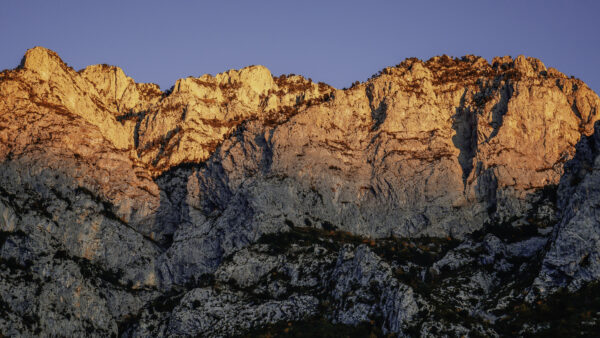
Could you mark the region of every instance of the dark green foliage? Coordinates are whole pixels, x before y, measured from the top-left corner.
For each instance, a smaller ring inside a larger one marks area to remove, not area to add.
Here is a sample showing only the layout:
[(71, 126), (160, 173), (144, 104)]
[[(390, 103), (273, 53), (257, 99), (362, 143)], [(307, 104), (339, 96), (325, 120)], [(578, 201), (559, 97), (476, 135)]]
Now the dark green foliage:
[(526, 325), (534, 326), (538, 325), (547, 327), (534, 334), (525, 335), (543, 337), (554, 336), (558, 337), (597, 336), (600, 332), (600, 284), (596, 282), (588, 285), (573, 293), (562, 290), (543, 300), (530, 304), (525, 302), (513, 304), (512, 310), (496, 323), (496, 329), (501, 335), (514, 336)]
[(342, 337), (380, 337), (384, 336), (382, 332), (374, 322), (368, 323), (362, 323), (356, 326), (340, 324), (334, 324), (324, 318), (315, 318), (302, 321), (290, 322), (282, 322), (264, 327), (244, 334), (243, 337), (267, 338), (268, 337), (329, 337), (333, 338)]

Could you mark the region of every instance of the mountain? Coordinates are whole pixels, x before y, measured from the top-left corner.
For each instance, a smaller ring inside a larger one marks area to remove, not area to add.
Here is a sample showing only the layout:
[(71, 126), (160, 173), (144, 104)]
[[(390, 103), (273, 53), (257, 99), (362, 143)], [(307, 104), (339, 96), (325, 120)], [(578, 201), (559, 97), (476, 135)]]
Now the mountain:
[(50, 50), (38, 47), (28, 50), (18, 68), (0, 72), (0, 332), (4, 335), (129, 336), (335, 335), (525, 335), (563, 332), (592, 333), (600, 329), (600, 196), (599, 123), (600, 98), (580, 80), (569, 77), (533, 58), (500, 56), (489, 63), (479, 56), (435, 57), (425, 62), (414, 58), (384, 69), (365, 82), (342, 90), (294, 74), (275, 77), (263, 65), (179, 80), (164, 93), (156, 84), (137, 83), (115, 66), (94, 65), (76, 72)]

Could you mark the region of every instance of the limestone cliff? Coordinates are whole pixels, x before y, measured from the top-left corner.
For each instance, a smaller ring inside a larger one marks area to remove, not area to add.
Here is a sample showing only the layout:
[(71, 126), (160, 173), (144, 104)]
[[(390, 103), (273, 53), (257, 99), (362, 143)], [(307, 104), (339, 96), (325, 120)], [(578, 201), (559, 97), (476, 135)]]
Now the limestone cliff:
[(367, 81), (342, 90), (295, 75), (274, 77), (265, 66), (258, 66), (179, 80), (164, 93), (157, 85), (137, 83), (116, 66), (96, 65), (75, 72), (52, 51), (38, 46), (28, 51), (17, 68), (0, 73), (0, 331), (4, 335), (234, 335), (277, 326), (279, 322), (324, 320), (331, 325), (368, 326), (377, 333), (452, 334), (497, 334), (538, 332), (547, 326), (543, 320), (524, 326), (522, 317), (507, 314), (511, 306), (528, 306), (569, 286), (570, 292), (581, 292), (600, 278), (598, 224), (595, 213), (594, 164), (600, 98), (580, 80), (569, 77), (533, 58), (495, 57), (491, 64), (481, 57), (436, 57), (424, 62), (414, 58), (380, 71)]

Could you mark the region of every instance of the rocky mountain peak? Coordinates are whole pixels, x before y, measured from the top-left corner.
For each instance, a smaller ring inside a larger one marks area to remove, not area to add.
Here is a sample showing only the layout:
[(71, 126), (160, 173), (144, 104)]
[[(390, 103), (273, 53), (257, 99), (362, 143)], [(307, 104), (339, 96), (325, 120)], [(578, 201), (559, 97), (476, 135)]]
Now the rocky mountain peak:
[(137, 83), (131, 78), (127, 76), (121, 68), (104, 64), (88, 66), (77, 73), (82, 77), (92, 84), (100, 96), (116, 115), (120, 115), (127, 112), (148, 109), (152, 104), (156, 104), (163, 94), (158, 85), (155, 84)]
[(48, 81), (52, 75), (58, 72), (63, 71), (67, 68), (66, 64), (62, 60), (55, 52), (40, 46), (38, 46), (27, 50), (21, 61), (20, 67), (38, 73), (41, 79)]
[(274, 76), (263, 65), (180, 79), (164, 93), (156, 84), (137, 83), (116, 66), (94, 65), (75, 72), (50, 50), (38, 47), (28, 50), (19, 68), (0, 72), (0, 333), (4, 335), (83, 335), (87, 333), (128, 336), (237, 335), (277, 322), (322, 320), (333, 325), (369, 325), (380, 333), (467, 334), (491, 335), (541, 332), (546, 319), (533, 319), (524, 324), (528, 312), (514, 309), (532, 307), (566, 287), (571, 292), (583, 292), (600, 278), (596, 180), (600, 98), (580, 80), (569, 77), (533, 58), (503, 56), (489, 61), (471, 54), (458, 59), (443, 55), (424, 61), (412, 57), (344, 90), (294, 74)]

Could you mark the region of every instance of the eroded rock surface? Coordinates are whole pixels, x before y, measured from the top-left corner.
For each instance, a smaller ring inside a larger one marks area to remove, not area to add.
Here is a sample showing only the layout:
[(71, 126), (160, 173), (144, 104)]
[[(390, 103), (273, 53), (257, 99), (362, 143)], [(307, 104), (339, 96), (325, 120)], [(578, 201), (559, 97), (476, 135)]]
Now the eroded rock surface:
[(566, 287), (570, 290), (577, 290), (587, 283), (597, 281), (600, 277), (600, 210), (598, 206), (600, 194), (599, 188), (600, 160), (599, 154), (600, 144), (600, 124), (596, 122), (596, 132), (591, 136), (582, 138), (577, 148), (577, 154), (566, 166), (565, 174), (560, 182), (558, 206), (561, 214), (561, 222), (554, 228), (552, 244), (544, 258), (541, 272), (535, 283), (537, 292), (544, 294), (556, 291), (557, 288)]
[[(0, 72), (0, 334), (11, 336), (49, 335), (146, 336), (223, 336), (253, 334), (261, 330), (292, 330), (303, 323), (329, 323), (336, 328), (372, 329), (375, 334), (404, 334), (428, 336), (474, 334), (490, 336), (539, 333), (554, 327), (553, 319), (533, 316), (563, 304), (561, 287), (576, 295), (594, 294), (600, 274), (596, 176), (600, 98), (581, 81), (569, 77), (533, 58), (495, 58), (491, 64), (479, 57), (412, 59), (384, 69), (367, 81), (342, 90), (295, 75), (274, 77), (265, 66), (257, 66), (181, 80), (164, 93), (154, 84), (138, 84), (117, 67), (97, 64), (76, 72), (51, 51), (38, 46), (27, 52), (18, 68)], [(587, 317), (572, 322), (593, 332), (600, 320), (581, 310)]]

